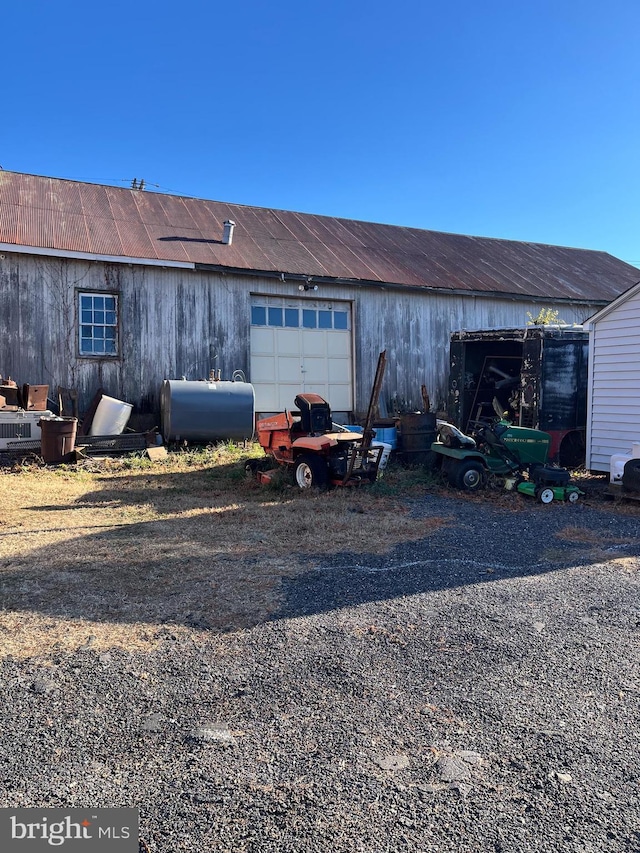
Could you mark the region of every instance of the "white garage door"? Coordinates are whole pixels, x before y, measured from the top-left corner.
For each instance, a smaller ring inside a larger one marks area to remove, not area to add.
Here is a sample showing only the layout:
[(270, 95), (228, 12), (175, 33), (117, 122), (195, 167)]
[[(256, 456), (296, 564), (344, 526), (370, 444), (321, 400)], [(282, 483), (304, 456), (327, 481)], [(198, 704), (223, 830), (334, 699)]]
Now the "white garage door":
[(251, 310), (251, 371), (250, 380), (255, 390), (257, 412), (274, 412), (294, 408), (294, 397), (300, 393), (316, 393), (328, 401), (333, 411), (340, 412), (352, 411), (352, 384), (351, 310), (349, 303), (253, 296)]

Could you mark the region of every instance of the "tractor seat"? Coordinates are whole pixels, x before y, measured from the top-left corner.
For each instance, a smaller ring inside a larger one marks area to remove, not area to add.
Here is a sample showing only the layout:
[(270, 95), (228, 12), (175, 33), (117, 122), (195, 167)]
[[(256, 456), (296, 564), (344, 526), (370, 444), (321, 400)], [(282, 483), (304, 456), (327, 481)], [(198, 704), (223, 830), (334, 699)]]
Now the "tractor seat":
[(310, 434), (324, 434), (332, 431), (332, 419), (330, 406), (327, 401), (315, 394), (303, 394), (296, 396), (294, 402), (300, 413), (301, 425), (300, 432)]
[(474, 438), (463, 433), (454, 425), (444, 421), (437, 421), (437, 428), (440, 440), (445, 446), (452, 448), (476, 448), (476, 442)]

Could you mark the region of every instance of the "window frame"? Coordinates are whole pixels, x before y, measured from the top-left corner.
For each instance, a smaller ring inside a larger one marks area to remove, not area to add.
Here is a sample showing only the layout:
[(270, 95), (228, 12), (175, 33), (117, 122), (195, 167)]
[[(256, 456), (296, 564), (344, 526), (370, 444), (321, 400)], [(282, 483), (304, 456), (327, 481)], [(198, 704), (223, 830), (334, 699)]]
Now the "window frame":
[[(82, 289), (76, 289), (76, 316), (77, 328), (76, 343), (77, 357), (85, 359), (97, 359), (116, 360), (121, 357), (121, 308), (120, 293), (116, 291), (109, 291)], [(90, 340), (87, 336), (83, 335), (83, 328), (90, 327), (93, 333), (96, 329), (102, 331), (102, 336), (91, 336), (91, 340), (102, 340), (104, 349), (107, 341), (112, 339), (107, 334), (107, 330), (113, 329), (114, 352), (90, 352), (83, 350), (83, 340)], [(114, 299), (113, 308), (107, 306), (103, 301), (102, 307), (96, 304), (96, 299)], [(83, 304), (83, 298), (90, 298), (92, 303), (90, 309)], [(115, 322), (107, 322), (107, 316), (110, 312), (115, 314)], [(90, 321), (82, 314), (90, 311), (92, 315)], [(100, 310), (102, 314), (100, 321), (96, 322), (96, 314), (100, 315)]]

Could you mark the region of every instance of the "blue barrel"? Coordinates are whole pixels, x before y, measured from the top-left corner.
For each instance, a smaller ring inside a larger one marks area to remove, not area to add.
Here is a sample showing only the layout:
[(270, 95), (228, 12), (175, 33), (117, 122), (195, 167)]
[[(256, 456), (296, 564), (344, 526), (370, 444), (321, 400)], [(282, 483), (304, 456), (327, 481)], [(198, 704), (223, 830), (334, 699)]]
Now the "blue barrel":
[(386, 421), (384, 422), (374, 422), (373, 425), (376, 440), (390, 445), (393, 451), (397, 449), (397, 429), (396, 424)]

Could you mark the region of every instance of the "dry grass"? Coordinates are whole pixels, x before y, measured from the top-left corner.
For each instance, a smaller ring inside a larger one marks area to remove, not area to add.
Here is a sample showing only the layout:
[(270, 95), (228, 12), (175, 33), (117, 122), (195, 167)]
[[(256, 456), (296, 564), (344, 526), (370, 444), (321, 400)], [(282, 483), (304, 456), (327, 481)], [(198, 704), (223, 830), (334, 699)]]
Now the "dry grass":
[[(621, 537), (612, 532), (606, 534), (587, 528), (572, 526), (567, 526), (556, 533), (555, 538), (563, 542), (575, 545), (576, 549), (575, 555), (577, 559), (584, 559), (586, 545), (588, 557), (591, 562), (605, 562), (618, 565), (628, 571), (630, 565), (637, 564), (637, 558), (617, 558), (612, 555), (611, 548), (633, 543), (632, 539)], [(555, 549), (552, 547), (545, 550), (544, 555), (545, 559), (552, 561), (567, 560), (567, 551), (559, 548)]]
[(608, 541), (612, 541), (612, 537), (606, 537), (602, 534), (591, 529), (572, 526), (568, 526), (559, 531), (555, 534), (558, 539), (569, 542), (576, 542), (581, 544), (596, 545), (603, 545)]
[[(400, 542), (419, 540), (446, 522), (443, 518), (416, 519), (409, 516), (404, 505), (393, 496), (393, 477), (371, 488), (334, 490), (328, 493), (300, 493), (296, 488), (267, 489), (246, 478), (238, 449), (224, 448), (199, 454), (171, 454), (166, 462), (152, 464), (141, 460), (92, 462), (88, 468), (24, 468), (0, 474), (0, 655), (28, 656), (90, 645), (95, 648), (150, 648), (167, 633), (241, 629), (274, 616), (282, 606), (285, 580), (303, 571), (312, 556), (350, 551), (387, 552)], [(412, 485), (424, 491), (424, 482)]]

